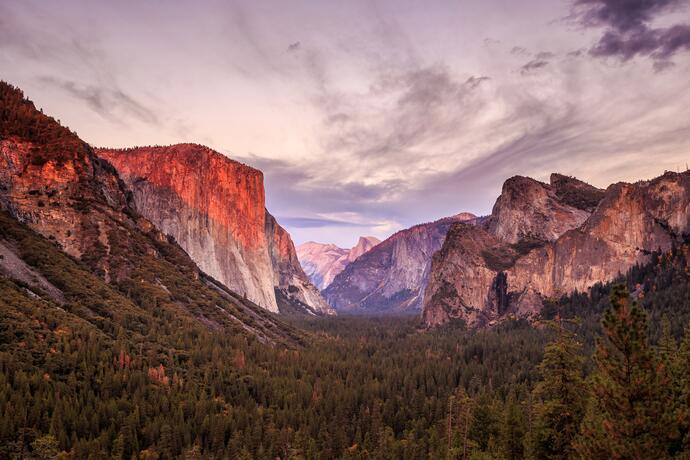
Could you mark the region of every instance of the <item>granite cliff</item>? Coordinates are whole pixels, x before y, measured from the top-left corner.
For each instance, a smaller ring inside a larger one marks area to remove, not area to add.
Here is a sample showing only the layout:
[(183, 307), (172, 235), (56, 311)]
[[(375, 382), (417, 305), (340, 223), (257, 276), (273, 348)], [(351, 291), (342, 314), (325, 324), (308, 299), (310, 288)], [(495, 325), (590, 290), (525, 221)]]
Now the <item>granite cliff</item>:
[(75, 134), (35, 108), (19, 89), (0, 81), (0, 260), (0, 275), (10, 281), (24, 283), (26, 296), (64, 305), (69, 314), (91, 323), (105, 334), (112, 335), (120, 328), (128, 334), (147, 334), (153, 329), (183, 324), (235, 333), (253, 335), (263, 342), (292, 341), (290, 329), (263, 309), (207, 276), (176, 243), (136, 210), (133, 195), (109, 162), (96, 156), (95, 152)]
[(648, 262), (651, 252), (657, 250), (668, 250), (690, 231), (690, 173), (667, 173), (655, 179), (632, 184), (617, 183), (602, 191), (570, 177), (553, 174), (550, 185), (519, 177), (507, 180), (485, 226), (456, 225), (450, 231), (441, 250), (434, 255), (429, 283), (424, 296), (423, 320), (430, 326), (442, 324), (454, 318), (462, 319), (471, 325), (489, 324), (508, 315), (533, 318), (540, 312), (543, 298), (557, 296), (575, 291), (584, 291), (597, 282), (609, 281), (635, 264)]
[(359, 237), (357, 244), (353, 247), (349, 249), (341, 248), (333, 244), (325, 244), (310, 241), (302, 244), (297, 247), (297, 255), (305, 272), (309, 277), (313, 284), (322, 290), (329, 286), (337, 274), (343, 271), (347, 265), (353, 262), (363, 254), (381, 242), (371, 235), (366, 237)]
[(462, 213), (455, 216), (445, 218), (434, 222), (422, 224), (398, 232), (374, 247), (346, 267), (324, 291), (325, 297), (336, 310), (353, 313), (403, 313), (418, 312), (422, 304), (422, 297), (427, 281), (432, 256), (441, 246), (452, 223), (476, 220), (476, 216), (468, 213)]
[(97, 155), (113, 164), (132, 193), (136, 209), (165, 233), (173, 237), (198, 265), (202, 269), (232, 290), (245, 296), (250, 300), (273, 312), (279, 312), (279, 299), (302, 305), (311, 313), (333, 313), (316, 288), (309, 281), (299, 264), (294, 246), (289, 235), (265, 209), (263, 175), (260, 171), (235, 161), (206, 147), (194, 144), (180, 144), (164, 147), (144, 147), (125, 149), (96, 149)]

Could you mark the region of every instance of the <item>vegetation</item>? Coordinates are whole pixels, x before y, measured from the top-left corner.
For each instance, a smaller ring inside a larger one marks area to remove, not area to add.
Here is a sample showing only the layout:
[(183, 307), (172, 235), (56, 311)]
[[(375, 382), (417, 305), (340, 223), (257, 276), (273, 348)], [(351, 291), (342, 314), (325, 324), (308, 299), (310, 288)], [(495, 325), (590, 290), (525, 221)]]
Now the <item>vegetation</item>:
[(31, 154), (31, 162), (36, 165), (41, 165), (49, 159), (54, 159), (59, 163), (68, 159), (69, 155), (85, 155), (90, 147), (79, 139), (76, 134), (59, 124), (59, 122), (37, 110), (32, 102), (25, 98), (21, 90), (3, 81), (0, 81), (0, 139), (8, 139), (19, 138), (29, 141), (33, 144)]
[(555, 190), (556, 194), (560, 201), (576, 208), (584, 210), (589, 212), (593, 212), (605, 195), (605, 191), (594, 187), (588, 184), (582, 182), (575, 178), (558, 174), (554, 174), (551, 178), (552, 184)]
[[(433, 331), (421, 331), (415, 318), (306, 318), (295, 324), (309, 337), (304, 347), (293, 341), (269, 346), (244, 333), (212, 330), (182, 314), (169, 316), (162, 295), (148, 297), (131, 282), (109, 287), (44, 239), (6, 218), (0, 238), (13, 244), (26, 260), (64, 293), (68, 302), (61, 304), (8, 277), (0, 279), (0, 458), (322, 458), (507, 458), (639, 458), (632, 455), (653, 451), (657, 459), (688, 454), (690, 341), (687, 334), (679, 348), (676, 320), (690, 314), (683, 288), (687, 289), (687, 246), (654, 256), (651, 265), (633, 268), (624, 279), (635, 282), (638, 305), (622, 289), (598, 285), (591, 297), (577, 294), (551, 302), (545, 312), (552, 317), (537, 329), (524, 322), (509, 321), (487, 331), (467, 331), (454, 326)], [(135, 273), (145, 279), (151, 269), (166, 287), (182, 281), (166, 278), (167, 267), (148, 261)], [(605, 291), (614, 295), (600, 328), (597, 316)], [(177, 294), (180, 306), (196, 300), (185, 285)], [(674, 320), (663, 327), (656, 320), (672, 311)], [(588, 339), (601, 336), (592, 360)], [(624, 371), (627, 362), (637, 363), (629, 377)], [(565, 319), (582, 315), (580, 323)]]
[[(127, 209), (127, 219), (92, 213), (91, 238), (99, 241), (100, 223), (106, 231), (108, 248), (98, 242), (79, 261), (0, 211), (0, 242), (29, 266), (29, 276), (18, 276), (17, 268), (0, 260), (0, 459), (226, 459), (454, 459), (591, 458), (595, 459), (688, 458), (690, 454), (690, 332), (682, 329), (690, 320), (690, 281), (688, 244), (652, 255), (650, 264), (635, 267), (614, 283), (595, 285), (588, 294), (578, 293), (549, 301), (536, 327), (524, 321), (506, 321), (489, 330), (468, 331), (458, 324), (431, 331), (421, 329), (416, 318), (302, 318), (289, 325), (221, 286), (198, 269), (178, 246), (155, 231), (142, 231), (134, 211)], [(35, 144), (31, 159), (35, 164), (92, 152), (75, 135), (34, 109), (18, 89), (0, 82), (0, 137), (28, 139)], [(483, 254), (490, 266), (507, 267), (516, 255), (538, 247), (539, 242), (525, 241), (513, 247)], [(80, 200), (75, 204), (87, 210), (103, 202)], [(595, 205), (594, 194), (580, 205)]]

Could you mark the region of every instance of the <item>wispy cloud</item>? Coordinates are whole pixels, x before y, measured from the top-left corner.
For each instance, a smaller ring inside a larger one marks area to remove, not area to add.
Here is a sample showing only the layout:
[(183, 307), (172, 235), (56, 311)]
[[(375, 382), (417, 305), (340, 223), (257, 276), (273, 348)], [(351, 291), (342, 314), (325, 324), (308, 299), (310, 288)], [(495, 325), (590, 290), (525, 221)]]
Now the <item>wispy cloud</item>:
[(530, 61), (523, 65), (520, 69), (521, 74), (525, 75), (542, 68), (548, 65), (549, 61), (542, 59), (537, 58)]
[(116, 87), (109, 87), (90, 85), (81, 85), (71, 81), (63, 80), (47, 76), (39, 77), (41, 83), (54, 86), (83, 101), (94, 111), (106, 119), (120, 123), (132, 118), (148, 124), (159, 125), (160, 121), (155, 111), (136, 100)]
[(176, 1), (153, 5), (131, 1), (126, 8), (115, 8), (103, 2), (10, 0), (0, 2), (0, 69), (42, 106), (72, 125), (89, 141), (120, 146), (185, 141), (205, 143), (264, 171), (268, 209), (288, 226), (296, 240), (321, 239), (349, 246), (359, 233), (383, 237), (402, 227), (467, 210), (480, 214), (489, 211), (504, 178), (518, 173), (543, 178), (554, 170), (580, 176), (602, 187), (615, 180), (645, 177), (673, 167), (690, 149), (687, 79), (690, 65), (682, 0), (615, 1), (611, 0), (570, 0), (566, 3), (531, 0), (504, 4), (475, 0), (460, 3), (432, 0), (423, 5), (413, 1), (292, 2), (288, 8), (278, 0), (260, 2), (203, 0), (197, 9)]
[(280, 222), (290, 226), (301, 228), (339, 227), (371, 227), (380, 225), (380, 223), (372, 222), (374, 223), (362, 223), (345, 221), (325, 218), (303, 217), (299, 217), (279, 216), (278, 218)]

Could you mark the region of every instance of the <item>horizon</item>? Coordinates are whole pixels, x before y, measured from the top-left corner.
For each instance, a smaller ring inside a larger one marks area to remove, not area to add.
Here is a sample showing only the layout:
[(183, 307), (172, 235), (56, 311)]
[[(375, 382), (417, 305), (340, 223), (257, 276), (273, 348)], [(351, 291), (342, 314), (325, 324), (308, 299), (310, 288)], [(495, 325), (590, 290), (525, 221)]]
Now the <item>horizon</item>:
[(310, 240), (350, 248), (360, 236), (374, 236), (383, 240), (399, 230), (462, 212), (488, 215), (504, 180), (519, 173), (545, 182), (552, 171), (570, 175), (603, 189), (615, 182), (644, 180), (685, 167), (690, 149), (690, 93), (688, 86), (690, 38), (687, 3), (680, 1), (650, 1), (638, 9), (626, 9), (606, 0), (549, 2), (537, 0), (516, 5), (501, 1), (435, 2), (423, 7), (411, 2), (352, 2), (345, 5), (299, 1), (284, 9), (276, 2), (204, 2), (203, 9), (159, 2), (145, 5), (68, 2), (59, 5), (12, 1), (0, 4), (0, 62), (5, 80), (21, 88), (36, 105), (77, 133), (89, 144), (114, 148), (186, 142), (199, 143), (263, 171), (269, 212), (289, 231), (296, 245)]

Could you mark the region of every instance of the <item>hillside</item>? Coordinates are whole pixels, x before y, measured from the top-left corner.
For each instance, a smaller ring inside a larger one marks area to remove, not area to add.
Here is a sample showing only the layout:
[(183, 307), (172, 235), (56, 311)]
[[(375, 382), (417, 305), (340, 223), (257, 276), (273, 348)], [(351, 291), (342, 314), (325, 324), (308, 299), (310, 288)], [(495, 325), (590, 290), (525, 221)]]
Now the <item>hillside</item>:
[[(273, 317), (202, 273), (183, 250), (136, 212), (132, 205), (132, 196), (111, 165), (95, 156), (93, 150), (74, 134), (34, 108), (18, 89), (1, 82), (0, 89), (1, 116), (0, 127), (0, 206), (3, 210), (3, 232), (22, 223), (50, 241), (72, 259), (128, 300), (127, 305), (171, 319), (181, 315), (207, 328), (220, 329), (252, 335), (271, 342), (292, 341)], [(104, 314), (125, 320), (119, 304), (106, 308), (97, 294), (90, 297)], [(7, 250), (11, 252), (15, 239), (4, 243)], [(68, 282), (77, 283), (81, 276), (75, 274)], [(14, 257), (31, 265), (20, 253)], [(44, 132), (54, 133), (42, 138)]]

